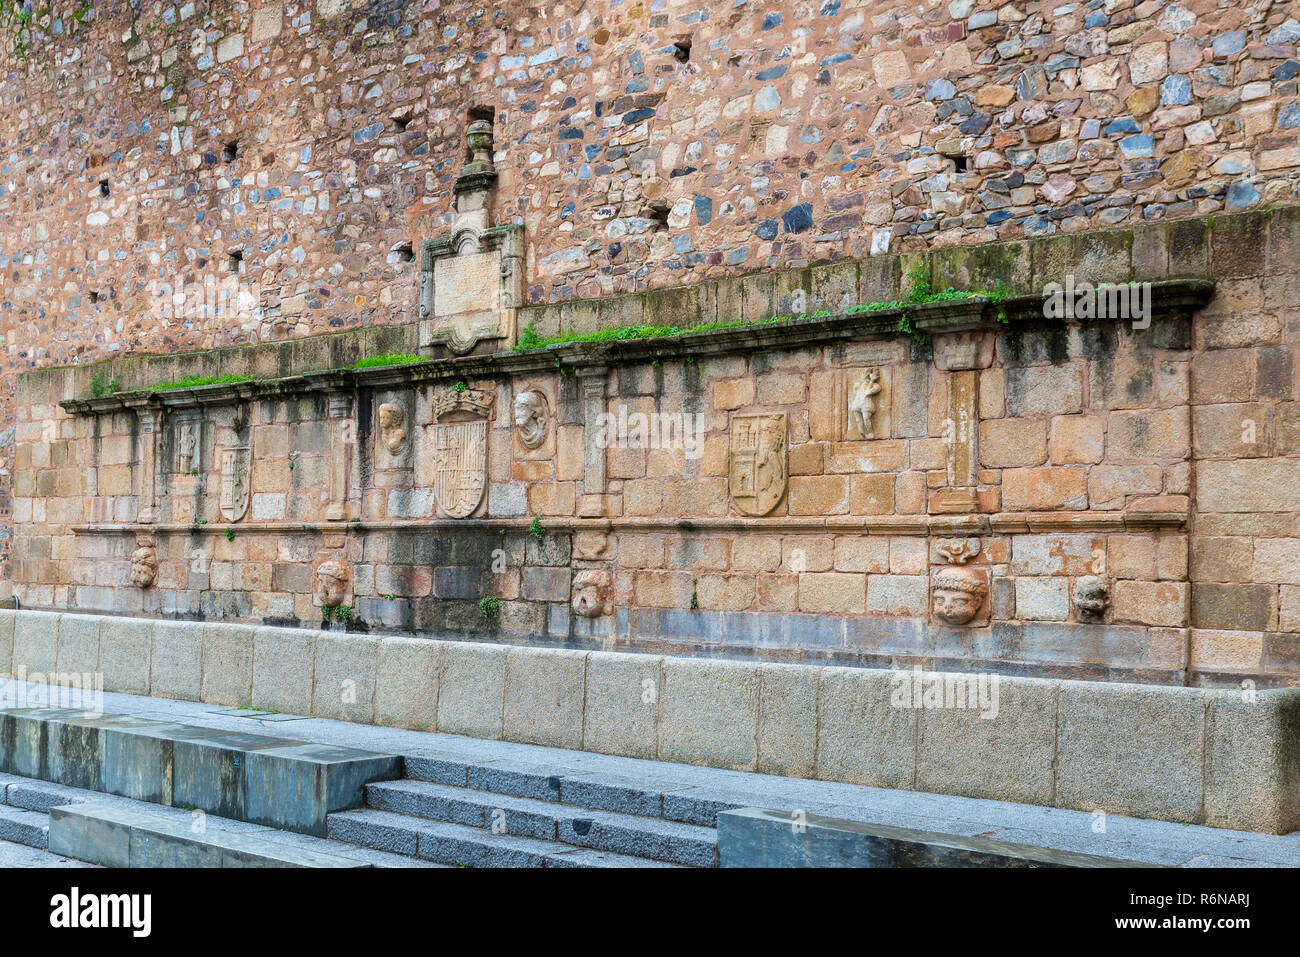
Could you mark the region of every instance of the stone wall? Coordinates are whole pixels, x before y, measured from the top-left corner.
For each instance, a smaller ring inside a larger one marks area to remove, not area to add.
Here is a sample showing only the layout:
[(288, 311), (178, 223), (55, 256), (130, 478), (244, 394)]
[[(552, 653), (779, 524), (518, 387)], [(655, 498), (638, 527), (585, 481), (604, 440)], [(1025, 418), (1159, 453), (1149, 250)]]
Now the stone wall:
[(202, 3), (6, 0), (0, 8), (0, 327), (5, 365), (0, 391), (10, 400), (13, 369), (279, 339), (407, 319), (419, 240), (447, 225), (470, 110), (494, 114), (500, 219), (525, 227), (527, 300), (536, 303), (586, 299), (929, 246), (948, 246), (1208, 214), (1288, 199), (1297, 182), (1297, 23), (1290, 3), (1138, 3), (1107, 7), (965, 0), (923, 5), (825, 0), (809, 3), (433, 4), (401, 0)]
[[(19, 381), (16, 590), (25, 605), (320, 625), (323, 608), (347, 608), (348, 627), (658, 652), (1170, 682), (1292, 684), (1300, 672), (1297, 560), (1295, 322), (1292, 301), (1300, 207), (1250, 214), (749, 276), (632, 296), (521, 308), (518, 323), (550, 335), (650, 321), (687, 328), (735, 317), (754, 323), (657, 338), (593, 341), (353, 370), (360, 357), (418, 349), (418, 322), (298, 341), (27, 373)], [(1152, 282), (1150, 322), (1044, 318), (1042, 288), (1074, 272), (1100, 282)], [(691, 415), (700, 442), (639, 449), (629, 433), (603, 444), (602, 427), (641, 414)], [(1000, 282), (1013, 293), (862, 310), (900, 298), (918, 267), (937, 285), (980, 290)], [(444, 425), (480, 432), (481, 460), (442, 488)], [(149, 391), (188, 374), (250, 377), (243, 382)], [(516, 419), (517, 396), (540, 394), (539, 418)], [(184, 429), (201, 422), (191, 458), (179, 468)], [(869, 410), (853, 397), (872, 378), (880, 387)], [(122, 391), (93, 398), (91, 385), (111, 376)], [(763, 324), (799, 303), (806, 317)], [(235, 495), (222, 482), (242, 473), (248, 483)], [(768, 491), (745, 486), (747, 473), (763, 477)], [(759, 457), (742, 447), (752, 427)], [(383, 405), (404, 410), (384, 426)]]

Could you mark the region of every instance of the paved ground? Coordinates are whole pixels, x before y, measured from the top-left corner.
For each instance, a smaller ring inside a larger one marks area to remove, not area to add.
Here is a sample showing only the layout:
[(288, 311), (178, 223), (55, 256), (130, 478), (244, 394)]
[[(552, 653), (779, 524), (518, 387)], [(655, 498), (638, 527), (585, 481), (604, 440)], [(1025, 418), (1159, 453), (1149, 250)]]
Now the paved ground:
[(0, 867), (65, 867), (80, 868), (92, 866), (82, 862), (69, 860), (45, 851), (5, 841), (0, 841)]
[(1013, 842), (1174, 866), (1300, 866), (1300, 833), (1276, 836), (1114, 816), (1106, 817), (1102, 831), (1092, 813), (996, 801), (920, 793), (707, 768), (295, 716), (217, 707), (207, 704), (105, 692), (104, 711), (388, 752), (408, 756), (541, 771), (547, 774), (622, 780), (631, 788), (661, 790), (666, 805), (675, 793), (688, 792), (694, 799), (714, 798), (719, 808), (752, 806), (804, 812), (965, 836), (978, 835)]

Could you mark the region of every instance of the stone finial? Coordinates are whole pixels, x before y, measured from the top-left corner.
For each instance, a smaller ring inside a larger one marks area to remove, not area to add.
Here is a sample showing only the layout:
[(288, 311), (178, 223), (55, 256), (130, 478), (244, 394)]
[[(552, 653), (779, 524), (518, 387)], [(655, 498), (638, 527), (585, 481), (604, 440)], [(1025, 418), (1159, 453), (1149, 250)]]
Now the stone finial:
[(477, 194), (482, 198), (495, 185), (497, 174), (493, 159), (494, 143), (493, 120), (482, 115), (471, 119), (466, 129), (467, 160), (454, 185), (454, 191), (460, 208), (461, 197)]

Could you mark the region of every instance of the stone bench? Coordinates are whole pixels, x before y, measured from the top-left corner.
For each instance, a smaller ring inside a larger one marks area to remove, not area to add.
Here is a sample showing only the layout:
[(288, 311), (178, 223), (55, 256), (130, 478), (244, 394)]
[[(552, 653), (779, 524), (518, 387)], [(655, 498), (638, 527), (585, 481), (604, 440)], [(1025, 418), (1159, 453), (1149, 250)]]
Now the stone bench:
[[(1241, 691), (1000, 676), (996, 718), (982, 718), (978, 708), (926, 708), (897, 690), (918, 677), (911, 672), (569, 650), (539, 647), (331, 633), (284, 628), (26, 611), (0, 613), (0, 670), (50, 678), (54, 672), (102, 674), (105, 689), (633, 757), (1276, 833), (1300, 829), (1300, 689)], [(969, 675), (948, 677), (958, 684), (979, 680)]]

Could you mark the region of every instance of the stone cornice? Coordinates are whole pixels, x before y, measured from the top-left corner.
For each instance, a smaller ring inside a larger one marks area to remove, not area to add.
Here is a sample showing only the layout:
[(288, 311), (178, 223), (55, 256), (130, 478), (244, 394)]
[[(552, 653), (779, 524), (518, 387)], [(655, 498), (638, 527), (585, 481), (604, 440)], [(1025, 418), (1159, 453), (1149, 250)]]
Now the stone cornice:
[[(495, 378), (641, 362), (664, 361), (807, 347), (838, 342), (905, 337), (898, 324), (905, 316), (916, 330), (927, 335), (974, 331), (989, 331), (1056, 322), (1042, 316), (1042, 296), (1023, 296), (996, 302), (982, 295), (963, 299), (714, 329), (653, 338), (558, 343), (533, 350), (431, 360), (407, 364), (357, 369), (324, 370), (271, 379), (164, 390), (138, 390), (91, 398), (63, 400), (60, 404), (69, 414), (102, 414), (155, 405), (173, 410), (198, 406), (227, 405), (256, 399), (367, 389), (378, 389), (479, 378)], [(1188, 312), (1204, 304), (1213, 293), (1214, 283), (1203, 278), (1152, 283), (1152, 318)], [(1124, 319), (1091, 320), (1117, 323)]]
[[(1139, 530), (1177, 529), (1186, 526), (1186, 512), (1112, 512), (1008, 512), (989, 514), (933, 515), (719, 517), (675, 518), (648, 517), (592, 518), (549, 516), (543, 520), (547, 531), (578, 532), (659, 532), (708, 534), (741, 531), (902, 536), (979, 535), (1048, 532), (1119, 532)], [(72, 534), (135, 534), (141, 532), (175, 535), (222, 534), (228, 529), (249, 533), (323, 533), (421, 530), (528, 531), (532, 520), (526, 518), (434, 518), (306, 522), (171, 523), (161, 524), (109, 523), (71, 525)]]

